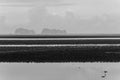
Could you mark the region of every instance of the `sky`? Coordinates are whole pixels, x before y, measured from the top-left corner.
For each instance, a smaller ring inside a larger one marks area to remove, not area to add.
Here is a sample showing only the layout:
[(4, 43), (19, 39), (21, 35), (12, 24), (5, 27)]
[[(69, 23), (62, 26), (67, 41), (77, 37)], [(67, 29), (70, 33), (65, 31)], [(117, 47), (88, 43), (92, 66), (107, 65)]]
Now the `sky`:
[[(119, 29), (120, 23), (119, 25), (120, 15), (120, 1), (118, 0), (0, 0), (0, 16), (6, 16), (6, 18), (5, 23), (10, 26), (4, 27), (0, 27), (1, 30), (0, 33), (11, 33), (17, 24), (17, 26), (23, 25), (27, 25), (31, 23), (31, 20), (29, 15), (31, 15), (30, 11), (35, 9), (39, 10), (39, 13), (43, 13), (42, 9), (45, 9), (46, 10), (45, 14), (48, 16), (54, 17), (57, 19), (59, 19), (64, 18), (58, 22), (60, 22), (64, 21), (64, 25), (61, 26), (63, 27), (58, 27), (56, 26), (57, 22), (55, 22), (52, 28), (64, 29), (71, 33), (88, 33), (86, 34), (93, 33), (91, 34), (98, 33), (118, 33), (119, 35), (120, 31), (120, 27)], [(104, 24), (99, 21), (102, 24), (96, 23), (95, 24), (95, 20), (93, 20), (93, 23), (91, 23), (91, 19), (95, 18), (96, 16), (103, 20), (107, 17), (103, 15), (108, 15), (110, 19), (112, 17), (113, 22), (111, 23), (109, 20), (108, 22)], [(80, 19), (78, 20), (74, 21), (73, 19), (72, 24), (67, 24), (66, 17), (68, 14), (68, 12), (72, 14), (75, 20), (77, 16)], [(43, 26), (39, 27), (38, 26), (34, 27), (30, 27), (28, 28), (33, 29), (38, 33), (40, 32), (42, 28), (44, 28)], [(48, 21), (49, 25), (50, 24), (48, 20), (46, 20), (46, 25)], [(80, 22), (79, 21), (84, 23), (78, 24)], [(6, 30), (7, 27), (10, 30)], [(94, 27), (95, 25), (97, 24), (98, 25), (95, 27)], [(118, 20), (115, 22), (116, 18)], [(32, 16), (34, 17), (34, 13)], [(74, 23), (77, 21), (78, 23)], [(34, 25), (30, 25), (28, 26), (32, 26)], [(67, 26), (71, 26), (70, 28)], [(39, 18), (38, 21), (40, 21)], [(97, 29), (96, 28), (96, 27), (99, 28)], [(103, 29), (104, 27), (105, 29), (105, 30)], [(5, 30), (4, 31), (4, 32), (1, 31)], [(56, 18), (59, 17), (61, 18)], [(57, 23), (60, 24), (62, 23)], [(87, 24), (82, 24), (85, 23)], [(89, 25), (90, 25), (90, 27), (88, 26)], [(44, 18), (43, 16), (42, 18)], [(53, 24), (52, 22), (51, 24)], [(38, 25), (40, 25), (39, 23)], [(58, 26), (60, 26), (59, 24)], [(107, 24), (108, 26), (106, 26)], [(109, 26), (109, 28), (107, 27)], [(41, 12), (40, 10), (41, 9)], [(54, 23), (54, 20), (53, 21)], [(74, 25), (76, 26), (73, 26)], [(87, 29), (89, 30), (86, 30)], [(98, 30), (99, 29), (99, 32)], [(110, 30), (107, 30), (108, 29)]]
[[(86, 11), (86, 14), (90, 14), (91, 11), (91, 14), (100, 13), (98, 12), (102, 13), (105, 12), (117, 14), (115, 13), (118, 12), (120, 13), (119, 6), (120, 8), (120, 1), (118, 0), (49, 0), (51, 1), (47, 0), (0, 0), (1, 5), (3, 5), (4, 2), (4, 5), (9, 5), (11, 4), (11, 6), (13, 5), (17, 4), (16, 5), (20, 4), (18, 5), (22, 4), (21, 5), (25, 4), (23, 5), (28, 4), (38, 6), (42, 6), (42, 5), (51, 7), (50, 6), (50, 5), (54, 7), (55, 8), (59, 6), (60, 7), (63, 9), (64, 5), (65, 6), (69, 7), (66, 9), (65, 7), (64, 9), (73, 11), (74, 12), (78, 11), (78, 13), (81, 13), (80, 16), (82, 13), (83, 11), (84, 15)], [(5, 6), (0, 6), (3, 8), (5, 8)], [(9, 6), (7, 6), (9, 7), (11, 7)]]
[[(82, 16), (85, 15), (91, 15), (89, 16), (97, 14), (99, 15), (103, 13), (114, 14), (119, 14), (120, 12), (120, 1), (118, 0), (50, 0), (52, 1), (46, 0), (0, 0), (0, 4), (2, 9), (3, 9), (7, 9), (3, 11), (3, 10), (1, 11), (9, 13), (8, 12), (8, 11), (10, 12), (14, 10), (14, 12), (17, 12), (16, 9), (17, 11), (16, 6), (18, 5), (21, 5), (21, 8), (20, 6), (18, 7), (22, 9), (23, 9), (23, 11), (24, 13), (24, 10), (22, 5), (23, 5), (25, 6), (23, 7), (30, 8), (30, 5), (33, 6), (31, 5), (36, 6), (40, 6), (51, 7), (55, 9), (56, 11), (57, 9), (55, 8), (60, 8), (62, 9), (58, 11), (61, 12), (62, 10), (67, 11), (73, 11), (71, 12), (76, 13)], [(15, 8), (13, 9), (9, 9), (10, 7)], [(22, 12), (22, 10), (20, 10), (21, 12)], [(7, 6), (2, 6), (5, 5)], [(63, 8), (66, 7), (68, 8)], [(26, 7), (25, 5), (26, 3)]]

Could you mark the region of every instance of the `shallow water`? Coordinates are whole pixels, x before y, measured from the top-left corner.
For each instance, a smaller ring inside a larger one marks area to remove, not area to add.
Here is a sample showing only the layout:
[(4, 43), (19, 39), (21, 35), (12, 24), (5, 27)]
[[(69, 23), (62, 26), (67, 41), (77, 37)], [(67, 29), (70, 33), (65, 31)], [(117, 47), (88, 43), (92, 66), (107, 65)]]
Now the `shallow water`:
[[(120, 79), (119, 75), (120, 77), (120, 63), (0, 63), (0, 80), (105, 80), (103, 79), (110, 80), (118, 80)], [(105, 74), (104, 71), (107, 71)], [(104, 76), (104, 78), (101, 77)]]

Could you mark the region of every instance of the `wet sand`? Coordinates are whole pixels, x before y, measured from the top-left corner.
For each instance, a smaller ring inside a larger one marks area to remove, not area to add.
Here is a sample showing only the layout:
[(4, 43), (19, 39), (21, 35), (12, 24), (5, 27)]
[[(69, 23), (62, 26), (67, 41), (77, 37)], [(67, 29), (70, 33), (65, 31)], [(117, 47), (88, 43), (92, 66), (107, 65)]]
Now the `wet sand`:
[[(3, 80), (118, 80), (120, 79), (119, 75), (120, 77), (120, 63), (37, 63), (39, 64), (35, 63), (1, 63), (0, 66), (0, 79)], [(100, 77), (104, 75), (104, 71), (107, 71), (106, 77), (104, 78)]]

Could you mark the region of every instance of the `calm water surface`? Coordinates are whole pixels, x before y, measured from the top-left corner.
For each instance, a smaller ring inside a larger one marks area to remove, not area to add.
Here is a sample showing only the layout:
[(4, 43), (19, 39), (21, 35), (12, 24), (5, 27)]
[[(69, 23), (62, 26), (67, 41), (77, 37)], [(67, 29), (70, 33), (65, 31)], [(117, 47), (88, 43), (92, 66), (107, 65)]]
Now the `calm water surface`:
[(120, 80), (120, 63), (0, 63), (0, 80)]

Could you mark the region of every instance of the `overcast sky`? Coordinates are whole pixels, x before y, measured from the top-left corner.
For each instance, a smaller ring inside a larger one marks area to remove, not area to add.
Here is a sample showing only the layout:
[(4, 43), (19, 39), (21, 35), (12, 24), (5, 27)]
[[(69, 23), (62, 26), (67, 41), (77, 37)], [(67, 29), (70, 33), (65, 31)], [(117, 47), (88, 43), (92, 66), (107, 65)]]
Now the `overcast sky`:
[[(67, 12), (71, 12), (74, 15), (78, 17), (79, 17), (84, 20), (85, 19), (89, 20), (95, 16), (100, 16), (104, 15), (117, 16), (119, 17), (120, 11), (120, 0), (0, 0), (0, 15), (2, 16), (6, 16), (6, 24), (11, 25), (18, 25), (29, 24), (30, 19), (29, 18), (29, 11), (34, 8), (37, 7), (41, 8), (45, 8), (47, 11), (48, 15), (55, 15), (60, 16), (64, 18), (65, 17)], [(75, 29), (72, 29), (75, 27), (69, 28), (68, 29), (69, 24), (66, 28), (64, 25), (63, 29), (67, 29), (68, 32), (75, 32), (79, 33), (79, 30), (82, 33), (86, 32), (91, 33), (99, 32), (104, 33), (104, 32), (108, 33), (120, 33), (119, 27), (117, 26), (120, 26), (120, 24), (112, 23), (114, 24), (111, 28), (110, 26), (110, 30), (108, 30), (108, 32), (105, 31), (101, 32), (100, 29), (101, 31), (104, 27), (106, 28), (105, 30), (109, 29), (105, 27), (105, 25), (98, 25), (102, 28), (98, 27), (99, 31), (96, 31), (96, 29), (90, 30), (89, 29), (89, 28), (92, 29), (91, 27), (87, 27), (88, 29), (88, 30), (82, 25), (77, 25)], [(7, 28), (5, 28), (1, 27), (0, 29), (2, 29), (6, 32), (11, 32), (5, 29)], [(13, 30), (13, 27), (9, 27), (9, 30)], [(34, 27), (34, 28), (31, 29), (39, 30), (38, 29)], [(55, 27), (58, 28), (60, 27)], [(108, 22), (107, 24), (109, 24)], [(79, 27), (77, 26), (81, 26)], [(55, 28), (54, 26), (53, 28)], [(61, 26), (60, 28), (62, 28)], [(81, 30), (82, 29), (84, 30)]]
[[(10, 3), (12, 5), (16, 5), (14, 4), (19, 5), (21, 5), (21, 8), (24, 3), (24, 5), (27, 4), (38, 6), (42, 6), (43, 5), (48, 6), (53, 5), (54, 7), (58, 7), (58, 6), (62, 8), (63, 9), (70, 10), (68, 11), (73, 11), (75, 13), (79, 13), (77, 14), (84, 15), (82, 14), (87, 15), (85, 14), (90, 15), (105, 13), (114, 14), (119, 14), (120, 12), (120, 8), (119, 10), (120, 6), (120, 1), (118, 0), (0, 0), (0, 4), (3, 5), (8, 5), (9, 8), (10, 6), (9, 7)], [(66, 6), (68, 7), (67, 9), (62, 7)], [(1, 8), (5, 8), (5, 6), (1, 6)]]

